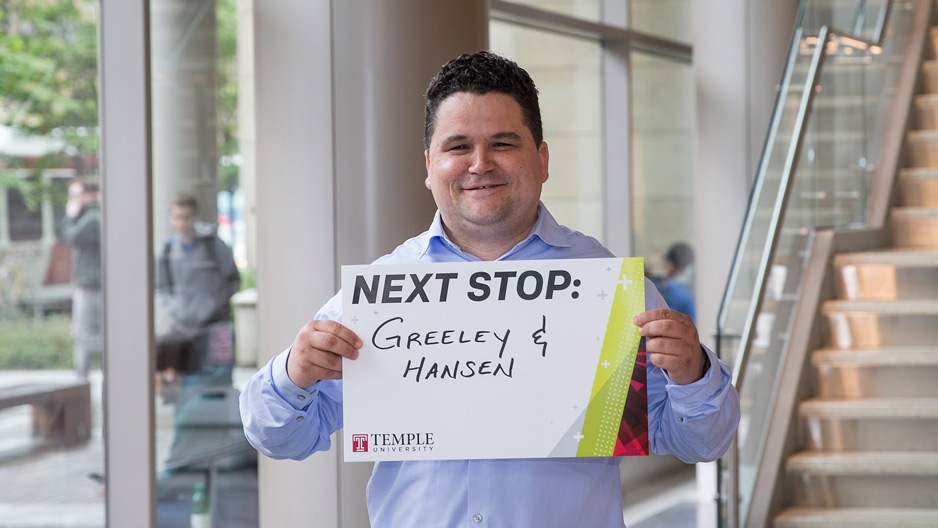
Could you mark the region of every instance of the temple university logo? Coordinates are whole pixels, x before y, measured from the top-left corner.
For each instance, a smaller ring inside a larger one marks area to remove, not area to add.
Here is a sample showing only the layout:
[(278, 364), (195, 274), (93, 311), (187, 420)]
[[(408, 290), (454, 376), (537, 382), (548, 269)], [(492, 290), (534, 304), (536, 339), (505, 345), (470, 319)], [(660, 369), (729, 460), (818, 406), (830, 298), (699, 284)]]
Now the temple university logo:
[(352, 434), (352, 452), (361, 453), (368, 452), (368, 435), (364, 434)]

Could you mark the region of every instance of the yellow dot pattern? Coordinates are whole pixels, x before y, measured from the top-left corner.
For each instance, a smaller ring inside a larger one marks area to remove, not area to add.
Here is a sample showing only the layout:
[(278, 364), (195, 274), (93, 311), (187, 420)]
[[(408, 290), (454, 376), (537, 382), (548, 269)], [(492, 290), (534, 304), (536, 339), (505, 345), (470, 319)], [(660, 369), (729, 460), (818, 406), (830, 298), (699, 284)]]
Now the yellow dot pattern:
[(644, 291), (644, 267), (642, 258), (623, 259), (600, 355), (583, 427), (583, 438), (578, 442), (577, 457), (598, 456), (611, 456), (614, 451), (631, 380), (640, 340), (638, 328), (633, 322), (634, 317), (645, 310)]

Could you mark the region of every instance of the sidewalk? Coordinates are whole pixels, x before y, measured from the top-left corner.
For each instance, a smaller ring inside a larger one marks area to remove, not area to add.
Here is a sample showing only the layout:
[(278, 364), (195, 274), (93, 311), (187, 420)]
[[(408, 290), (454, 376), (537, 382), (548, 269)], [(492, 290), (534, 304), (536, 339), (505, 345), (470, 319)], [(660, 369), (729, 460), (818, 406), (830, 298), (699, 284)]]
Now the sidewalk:
[[(104, 487), (88, 476), (92, 474), (104, 474), (104, 443), (102, 435), (103, 418), (101, 401), (102, 374), (97, 370), (90, 373), (93, 427), (90, 441), (82, 445), (69, 448), (54, 448), (35, 452), (36, 441), (32, 439), (31, 409), (25, 406), (0, 411), (0, 528), (103, 528), (105, 524)], [(161, 473), (173, 438), (175, 406), (165, 404), (157, 397), (154, 406), (156, 421), (156, 473)], [(219, 478), (220, 493), (227, 495), (242, 509), (251, 501), (256, 502), (256, 473), (247, 471)], [(73, 380), (73, 371), (0, 371), (0, 386), (32, 382)], [(186, 508), (173, 507), (170, 501), (159, 505), (159, 524), (161, 528), (188, 526), (188, 512)], [(184, 488), (194, 480), (194, 475), (172, 476), (172, 485)], [(253, 523), (225, 523), (232, 526), (256, 526), (256, 518)], [(250, 372), (235, 373), (236, 380), (254, 373), (252, 368)], [(161, 485), (160, 493), (165, 495), (166, 487)]]

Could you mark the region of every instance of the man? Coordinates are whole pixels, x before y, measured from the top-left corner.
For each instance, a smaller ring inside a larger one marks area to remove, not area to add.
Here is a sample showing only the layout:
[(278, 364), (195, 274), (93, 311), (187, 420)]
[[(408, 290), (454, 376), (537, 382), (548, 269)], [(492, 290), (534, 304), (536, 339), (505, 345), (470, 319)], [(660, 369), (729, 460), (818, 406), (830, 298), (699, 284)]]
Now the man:
[(92, 354), (100, 354), (103, 347), (102, 334), (101, 249), (99, 190), (97, 183), (80, 178), (75, 178), (69, 182), (67, 190), (68, 194), (64, 217), (61, 223), (63, 240), (73, 249), (73, 281), (74, 285), (72, 310), (73, 364), (76, 375), (84, 381), (88, 378), (90, 358)]
[[(427, 92), (425, 142), (426, 184), (439, 208), (428, 231), (406, 242), (375, 263), (399, 263), (611, 257), (611, 253), (592, 238), (559, 225), (539, 200), (542, 186), (548, 177), (548, 146), (543, 142), (536, 88), (527, 73), (511, 61), (484, 51), (448, 62), (431, 82)], [(618, 458), (592, 458), (378, 462), (367, 488), (367, 503), (373, 528), (484, 526), (527, 527), (623, 527)], [(341, 323), (341, 295), (336, 295), (299, 332), (291, 346), (252, 377), (241, 396), (242, 418), (249, 441), (269, 457), (301, 459), (331, 446), (330, 435), (342, 426), (342, 359), (357, 360), (362, 340)], [(654, 287), (646, 280), (646, 311), (634, 319), (646, 341), (648, 356), (649, 437), (654, 452), (674, 454), (690, 463), (722, 456), (732, 437), (740, 414), (728, 367), (700, 345), (696, 329), (687, 316), (668, 309)]]
[[(240, 288), (240, 274), (234, 262), (231, 249), (217, 236), (214, 226), (197, 222), (199, 209), (196, 197), (186, 193), (179, 193), (171, 205), (170, 218), (175, 233), (165, 243), (159, 255), (157, 274), (157, 292), (159, 301), (168, 317), (168, 331), (164, 330), (159, 337), (158, 369), (180, 369), (185, 373), (198, 372), (210, 378), (202, 381), (225, 385), (230, 383), (233, 360), (233, 338), (230, 299)], [(165, 357), (164, 350), (175, 351), (183, 357)]]
[(694, 321), (696, 317), (695, 310), (695, 300), (692, 292), (693, 284), (688, 284), (687, 279), (692, 280), (693, 272), (693, 250), (685, 243), (676, 243), (669, 248), (659, 266), (648, 266), (646, 261), (646, 273), (649, 277), (670, 308), (686, 314)]

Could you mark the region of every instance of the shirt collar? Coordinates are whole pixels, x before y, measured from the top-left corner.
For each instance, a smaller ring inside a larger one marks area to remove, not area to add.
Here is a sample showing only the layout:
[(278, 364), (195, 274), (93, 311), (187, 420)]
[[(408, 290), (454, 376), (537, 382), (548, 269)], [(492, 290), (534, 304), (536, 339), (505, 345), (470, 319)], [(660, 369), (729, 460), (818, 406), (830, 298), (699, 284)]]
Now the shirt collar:
[[(506, 255), (512, 253), (515, 249), (527, 245), (532, 239), (537, 238), (547, 245), (557, 247), (570, 247), (566, 229), (557, 222), (543, 203), (539, 201), (538, 210), (538, 218), (527, 237), (506, 253)], [(431, 249), (431, 245), (435, 242), (458, 251), (458, 246), (449, 240), (444, 230), (440, 211), (437, 210), (428, 231), (419, 255), (423, 258)]]

